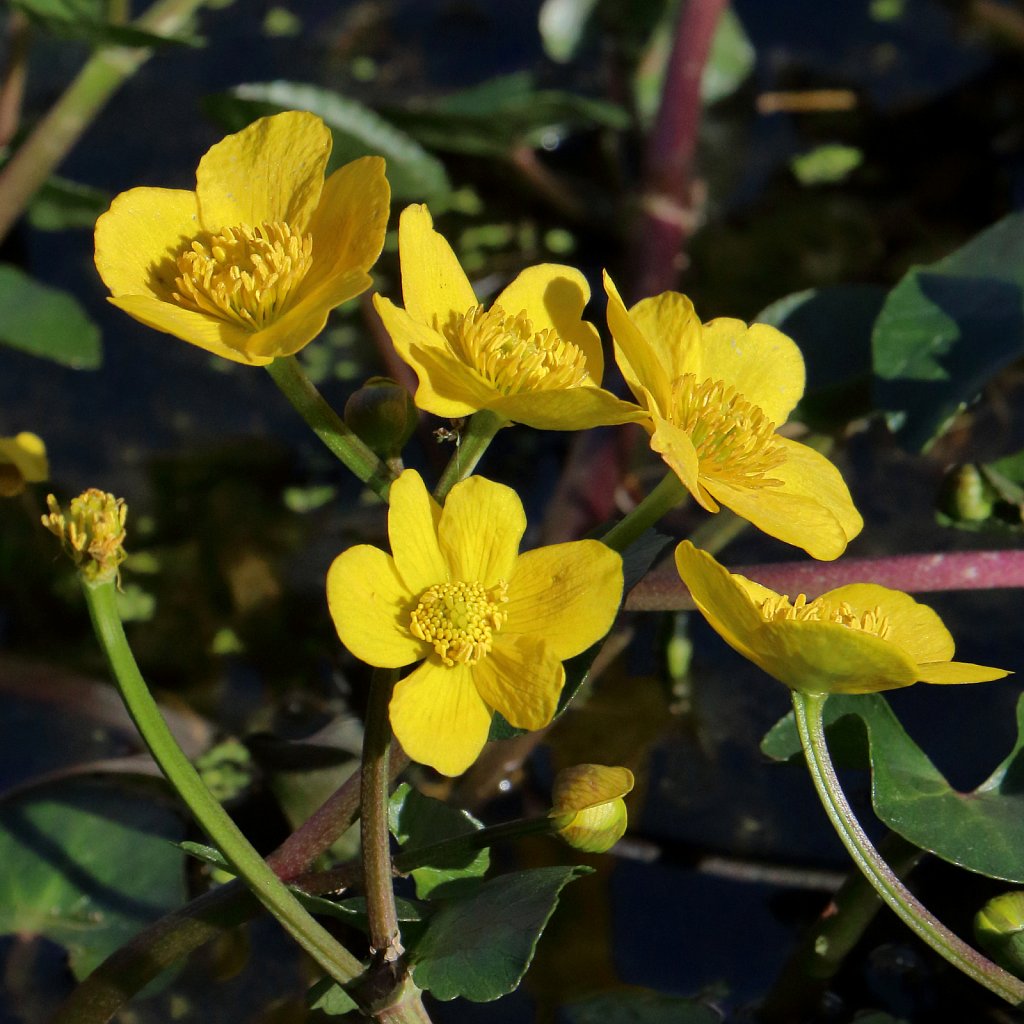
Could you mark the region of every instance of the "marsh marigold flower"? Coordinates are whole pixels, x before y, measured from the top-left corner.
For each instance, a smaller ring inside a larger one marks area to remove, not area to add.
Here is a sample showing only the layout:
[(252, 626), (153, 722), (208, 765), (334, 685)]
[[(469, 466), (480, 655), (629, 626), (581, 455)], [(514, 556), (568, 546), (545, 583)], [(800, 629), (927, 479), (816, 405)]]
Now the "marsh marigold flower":
[(12, 437), (0, 437), (0, 497), (12, 497), (22, 492), (28, 483), (39, 482), (47, 479), (49, 468), (45, 445), (42, 439), (32, 432), (22, 432)]
[(610, 849), (625, 833), (628, 822), (627, 811), (623, 797), (633, 789), (634, 781), (632, 773), (624, 767), (589, 764), (582, 764), (565, 769), (557, 775), (553, 789), (553, 805), (550, 814), (558, 826), (558, 835), (572, 847), (589, 853), (603, 853)]
[(389, 209), (389, 191), (382, 157), (364, 157), (345, 165), (323, 180), (332, 145), (331, 132), (315, 114), (292, 111), (260, 119), (213, 146), (198, 163), (195, 191), (140, 187), (120, 194), (96, 224), (96, 267), (112, 294), (110, 301), (139, 321), (233, 361), (261, 366), (298, 351), (321, 332), (331, 309), (369, 288), (369, 271), (382, 247)]
[(448, 775), (459, 775), (471, 765), (487, 741), (493, 711), (498, 711), (515, 727), (534, 730), (550, 723), (565, 679), (562, 661), (582, 652), (608, 632), (620, 603), (623, 580), (620, 556), (599, 542), (587, 540), (554, 545), (519, 554), (518, 547), (526, 525), (522, 504), (514, 490), (476, 476), (454, 485), (442, 509), (433, 501), (416, 471), (406, 470), (391, 486), (388, 530), (392, 555), (368, 544), (350, 548), (335, 559), (327, 576), (328, 605), (340, 639), (357, 658), (380, 668), (400, 668), (422, 662), (395, 686), (389, 713), (394, 733), (410, 757)]
[(485, 408), (506, 419), (544, 429), (574, 430), (640, 418), (643, 412), (600, 388), (603, 371), (602, 343), (594, 326), (580, 318), (591, 292), (583, 274), (570, 267), (546, 263), (522, 271), (487, 307), (481, 303), (448, 242), (435, 229), (426, 205), (411, 205), (400, 215), (399, 242), (404, 310), (377, 294), (373, 302), (401, 358), (414, 369), (420, 382), (414, 399), (419, 407), (441, 417), (459, 418)]
[(954, 641), (935, 611), (903, 592), (868, 583), (841, 586), (811, 601), (801, 594), (794, 601), (737, 574), (731, 574), (710, 555), (684, 540), (676, 549), (676, 566), (699, 611), (730, 646), (788, 687), (805, 693), (865, 693), (905, 687), (920, 682), (939, 684), (977, 683), (1002, 678), (1010, 673), (997, 668), (953, 661)]
[(670, 291), (641, 301), (627, 311), (611, 279), (606, 275), (609, 326), (614, 338), (617, 362), (632, 392), (648, 413), (644, 425), (651, 435), (651, 445), (700, 504), (712, 513), (724, 505), (769, 535), (802, 548), (818, 560), (837, 558), (864, 524), (836, 467), (815, 450), (776, 433), (804, 393), (805, 373), (801, 352), (792, 340), (771, 326), (721, 317), (702, 325), (687, 297)]

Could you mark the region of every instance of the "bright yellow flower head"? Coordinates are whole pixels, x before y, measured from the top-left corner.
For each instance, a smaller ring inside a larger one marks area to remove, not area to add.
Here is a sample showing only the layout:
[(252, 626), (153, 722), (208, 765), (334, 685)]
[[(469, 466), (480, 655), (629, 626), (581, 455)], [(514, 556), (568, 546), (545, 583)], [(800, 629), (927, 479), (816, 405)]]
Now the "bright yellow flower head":
[(297, 352), (321, 332), (331, 309), (370, 287), (368, 272), (382, 249), (390, 198), (382, 157), (363, 157), (342, 167), (323, 180), (332, 145), (331, 132), (315, 114), (291, 111), (260, 119), (213, 146), (198, 163), (196, 192), (143, 187), (120, 194), (96, 224), (95, 259), (101, 277), (112, 293), (110, 301), (139, 321), (236, 362), (260, 365)]
[(32, 432), (22, 432), (12, 437), (0, 438), (0, 497), (12, 497), (24, 491), (26, 484), (46, 480), (49, 472), (49, 468), (44, 441)]
[(554, 545), (519, 554), (518, 547), (526, 525), (522, 503), (512, 489), (475, 476), (453, 487), (442, 510), (431, 498), (417, 472), (406, 470), (391, 486), (388, 527), (392, 556), (369, 544), (351, 548), (335, 558), (327, 577), (327, 600), (340, 640), (360, 659), (379, 668), (398, 668), (423, 662), (396, 685), (389, 710), (393, 731), (410, 757), (450, 776), (462, 773), (472, 764), (487, 740), (494, 709), (519, 729), (538, 729), (551, 722), (565, 677), (562, 661), (583, 651), (607, 633), (617, 612), (623, 584), (621, 557), (599, 542), (587, 540)]
[(676, 549), (676, 565), (700, 612), (729, 645), (776, 679), (795, 690), (808, 693), (865, 693), (904, 687), (919, 682), (942, 684), (973, 683), (1000, 679), (1010, 674), (1002, 669), (952, 661), (955, 642), (936, 613), (907, 594), (875, 584), (853, 584), (834, 589), (811, 601), (801, 594), (794, 602), (740, 575), (731, 574), (710, 555), (684, 540)]
[(377, 294), (374, 303), (401, 357), (416, 371), (420, 383), (415, 398), (418, 407), (442, 417), (459, 418), (484, 408), (512, 421), (543, 429), (574, 430), (642, 418), (641, 411), (600, 388), (604, 357), (596, 328), (580, 318), (591, 292), (582, 273), (565, 265), (543, 264), (524, 270), (499, 294), (488, 310), (481, 304), (448, 242), (436, 230), (425, 205), (412, 205), (400, 215), (399, 240), (404, 310)]
[(651, 444), (704, 509), (716, 513), (722, 504), (770, 535), (804, 549), (815, 558), (829, 560), (839, 556), (864, 525), (843, 480), (831, 462), (811, 448), (776, 433), (804, 393), (805, 373), (801, 352), (792, 340), (771, 326), (721, 318), (702, 325), (687, 297), (670, 291), (641, 301), (627, 311), (611, 279), (605, 274), (609, 326), (615, 341), (616, 359), (631, 390), (649, 414), (644, 424), (651, 436)]
[(603, 853), (610, 849), (625, 833), (628, 822), (627, 810), (623, 798), (634, 786), (633, 774), (627, 768), (590, 764), (582, 764), (565, 769), (557, 775), (553, 789), (553, 805), (549, 815), (558, 823), (558, 835), (572, 847), (589, 853)]

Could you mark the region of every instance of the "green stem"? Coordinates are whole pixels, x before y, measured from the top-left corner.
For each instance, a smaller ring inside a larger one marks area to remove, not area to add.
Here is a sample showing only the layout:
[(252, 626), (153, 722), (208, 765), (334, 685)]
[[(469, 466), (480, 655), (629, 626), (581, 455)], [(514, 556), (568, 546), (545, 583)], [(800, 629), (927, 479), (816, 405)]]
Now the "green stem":
[(681, 503), (686, 497), (688, 492), (675, 474), (670, 471), (659, 483), (640, 503), (601, 538), (602, 543), (621, 553), (667, 512)]
[[(152, 55), (152, 49), (115, 46), (105, 46), (97, 50), (84, 65), (65, 91), (20, 147), (0, 174), (0, 240), (4, 237), (38, 190), (75, 144), (116, 89)], [(133, 24), (137, 27), (156, 34), (166, 35), (175, 32), (202, 4), (204, 0), (160, 0)]]
[(276, 359), (266, 366), (266, 370), (289, 401), (325, 445), (351, 471), (385, 501), (395, 476), (391, 469), (350, 429), (327, 402), (306, 375), (296, 357), (289, 356)]
[(455, 452), (446, 467), (434, 492), (434, 497), (439, 503), (443, 503), (452, 487), (471, 474), (499, 429), (507, 423), (506, 419), (488, 410), (480, 410), (470, 418), (464, 431), (459, 438)]
[(905, 924), (938, 953), (971, 978), (1014, 1005), (1024, 1002), (1024, 983), (989, 960), (964, 942), (937, 919), (904, 885), (874, 847), (855, 816), (840, 785), (826, 744), (822, 714), (827, 695), (794, 693), (792, 697), (796, 722), (811, 776), (820, 800), (840, 838), (855, 863), (881, 897)]
[(82, 583), (95, 631), (109, 662), (125, 705), (157, 763), (211, 841), (221, 852), (259, 900), (328, 974), (340, 983), (347, 983), (363, 974), (362, 964), (313, 919), (255, 850), (207, 788), (169, 730), (140, 673), (127, 642), (117, 610), (115, 588), (112, 582), (91, 585)]

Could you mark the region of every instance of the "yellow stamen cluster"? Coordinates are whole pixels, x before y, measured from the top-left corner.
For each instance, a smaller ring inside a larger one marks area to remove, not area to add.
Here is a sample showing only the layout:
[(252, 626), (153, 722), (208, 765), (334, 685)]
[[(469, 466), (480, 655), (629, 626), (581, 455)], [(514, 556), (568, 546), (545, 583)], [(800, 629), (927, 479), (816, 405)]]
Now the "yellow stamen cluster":
[(586, 381), (589, 375), (584, 354), (577, 346), (564, 340), (551, 328), (536, 332), (525, 310), (515, 316), (507, 315), (499, 305), (486, 310), (481, 306), (474, 306), (464, 315), (456, 318), (446, 333), (456, 353), (505, 395), (534, 390), (558, 390), (579, 386)]
[(499, 606), (508, 601), (507, 583), (500, 581), (490, 589), (478, 582), (471, 583), (461, 582), (438, 584), (430, 587), (422, 594), (415, 610), (411, 613), (410, 630), (414, 636), (433, 645), (435, 651), (446, 666), (477, 664), (491, 649), (493, 633), (501, 628), (508, 615)]
[(697, 452), (701, 472), (721, 478), (735, 485), (750, 487), (780, 486), (782, 482), (767, 475), (785, 461), (785, 451), (774, 441), (775, 427), (758, 406), (747, 401), (733, 386), (709, 378), (698, 384), (695, 374), (686, 374), (672, 382), (673, 422), (688, 434)]
[(174, 300), (184, 307), (232, 322), (255, 332), (280, 315), (312, 264), (312, 235), (298, 233), (285, 222), (265, 222), (255, 227), (244, 224), (227, 228), (216, 235), (204, 235), (196, 239), (178, 256), (177, 266), (180, 273), (175, 282)]
[(761, 615), (768, 621), (790, 620), (832, 622), (859, 631), (868, 633), (886, 640), (891, 632), (891, 622), (878, 606), (858, 614), (846, 601), (834, 605), (821, 597), (809, 602), (805, 594), (801, 594), (791, 603), (787, 595), (774, 595), (764, 600), (760, 606)]
[(60, 539), (66, 552), (72, 559), (88, 583), (100, 583), (119, 578), (121, 564), (127, 556), (124, 547), (127, 508), (124, 500), (95, 488), (90, 488), (71, 501), (67, 515), (63, 513), (54, 495), (50, 494), (46, 500), (51, 513), (42, 517), (42, 524)]

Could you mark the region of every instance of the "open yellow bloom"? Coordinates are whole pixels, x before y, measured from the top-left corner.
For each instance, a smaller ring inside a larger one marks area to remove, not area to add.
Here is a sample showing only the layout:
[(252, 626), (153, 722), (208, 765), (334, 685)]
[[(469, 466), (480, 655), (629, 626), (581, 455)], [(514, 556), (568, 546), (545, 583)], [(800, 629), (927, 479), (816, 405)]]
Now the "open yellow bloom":
[(45, 445), (42, 439), (34, 433), (24, 431), (12, 437), (0, 437), (0, 497), (12, 497), (24, 491), (27, 483), (39, 482), (47, 479), (49, 471)]
[(262, 365), (297, 352), (321, 332), (331, 309), (369, 288), (369, 273), (382, 248), (391, 198), (382, 157), (364, 157), (345, 165), (323, 180), (332, 145), (331, 132), (315, 114), (291, 111), (260, 119), (213, 146), (198, 163), (196, 191), (141, 187), (119, 194), (95, 227), (95, 260), (99, 273), (112, 294), (110, 301), (139, 321), (238, 363)]
[(513, 726), (533, 730), (551, 721), (565, 677), (562, 661), (583, 651), (607, 633), (617, 612), (623, 584), (621, 557), (599, 542), (587, 540), (554, 545), (519, 554), (518, 547), (526, 525), (522, 503), (512, 489), (476, 476), (454, 485), (442, 510), (430, 496), (417, 472), (407, 469), (391, 487), (388, 527), (392, 556), (369, 544), (350, 548), (335, 559), (327, 576), (328, 605), (341, 641), (361, 660), (384, 669), (422, 663), (396, 685), (389, 710), (393, 731), (410, 757), (448, 775), (459, 775), (472, 764), (487, 740), (493, 710), (499, 711)]
[(684, 540), (675, 550), (676, 566), (699, 611), (730, 646), (791, 689), (809, 693), (865, 693), (904, 687), (917, 682), (940, 684), (976, 683), (1003, 678), (1010, 673), (997, 668), (953, 661), (954, 641), (935, 611), (903, 592), (868, 583), (842, 586), (810, 601), (803, 594), (792, 600), (737, 574), (731, 574), (710, 555)]
[(838, 470), (821, 453), (776, 433), (802, 396), (805, 383), (804, 359), (794, 341), (771, 326), (721, 318), (701, 324), (688, 298), (672, 291), (640, 301), (628, 311), (607, 273), (608, 323), (615, 342), (616, 359), (631, 390), (648, 414), (644, 424), (651, 436), (651, 444), (704, 509), (716, 513), (722, 504), (770, 535), (804, 549), (815, 558), (829, 560), (839, 556), (864, 525)]
[(638, 419), (641, 411), (600, 388), (604, 357), (596, 328), (580, 318), (591, 292), (582, 273), (565, 265), (543, 264), (524, 270), (499, 294), (488, 310), (481, 304), (448, 242), (435, 229), (426, 205), (412, 205), (400, 215), (399, 240), (404, 310), (377, 294), (373, 302), (401, 358), (414, 369), (420, 382), (414, 399), (420, 408), (442, 417), (459, 418), (485, 408), (508, 420), (544, 429), (574, 430)]

